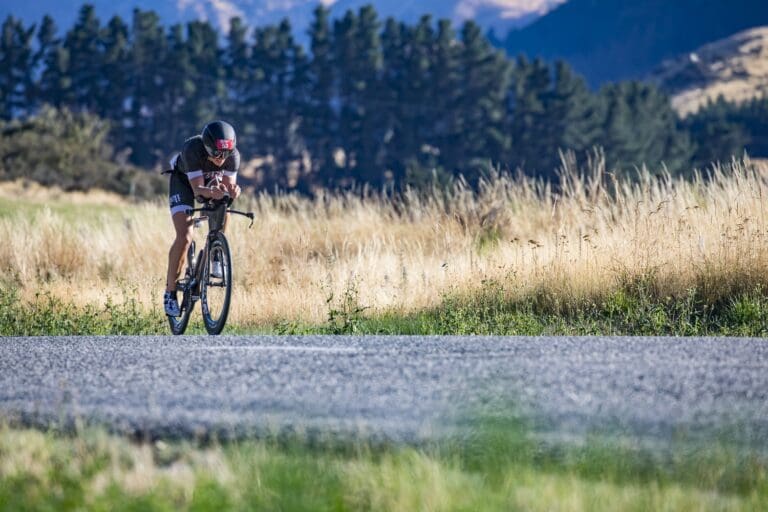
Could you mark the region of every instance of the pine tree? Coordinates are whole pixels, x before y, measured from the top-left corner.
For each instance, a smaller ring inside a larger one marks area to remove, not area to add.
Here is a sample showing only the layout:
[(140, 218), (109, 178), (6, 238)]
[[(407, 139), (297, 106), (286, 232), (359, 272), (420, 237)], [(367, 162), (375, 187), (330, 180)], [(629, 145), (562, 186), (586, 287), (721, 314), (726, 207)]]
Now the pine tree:
[(296, 187), (303, 171), (296, 169), (295, 165), (303, 149), (303, 141), (300, 136), (299, 115), (294, 111), (300, 99), (296, 97), (299, 79), (298, 75), (306, 66), (302, 49), (293, 39), (290, 23), (287, 19), (281, 22), (279, 26), (269, 26), (256, 29), (252, 54), (252, 64), (255, 74), (249, 96), (248, 109), (258, 121), (255, 128), (254, 153), (267, 157), (262, 168), (265, 182), (272, 186), (287, 188)]
[(100, 38), (102, 55), (101, 60), (101, 66), (96, 94), (97, 100), (95, 110), (102, 118), (109, 118), (114, 120), (120, 125), (123, 121), (123, 106), (127, 95), (129, 70), (126, 65), (129, 59), (130, 51), (128, 40), (129, 34), (129, 28), (119, 16), (114, 16), (103, 29)]
[(467, 21), (462, 28), (459, 54), (461, 85), (460, 97), (457, 103), (460, 117), (461, 129), (464, 134), (460, 153), (457, 158), (458, 170), (474, 183), (488, 167), (500, 159), (509, 146), (510, 142), (504, 126), (507, 93), (510, 81), (510, 65), (498, 50), (491, 48), (487, 40), (483, 37), (479, 26), (471, 21)]
[(146, 166), (154, 165), (167, 154), (163, 148), (168, 141), (160, 141), (156, 135), (157, 121), (157, 106), (161, 103), (163, 94), (162, 65), (165, 61), (166, 43), (156, 12), (134, 9), (131, 32), (130, 78), (129, 85), (130, 111), (128, 115), (128, 124), (126, 146), (132, 149), (131, 160), (136, 164)]
[(687, 171), (693, 150), (688, 134), (679, 127), (680, 123), (667, 97), (659, 91), (656, 87), (638, 82), (624, 82), (607, 86), (600, 91), (606, 102), (606, 118), (602, 144), (606, 149), (609, 164), (626, 173), (631, 173), (632, 169), (647, 165), (651, 171), (658, 171), (662, 163), (673, 172)]
[(756, 157), (764, 158), (768, 158), (768, 97), (764, 96), (744, 103), (736, 108), (736, 113), (733, 119), (734, 123), (738, 123), (748, 135), (748, 140), (746, 144), (746, 148), (749, 154)]
[(338, 80), (338, 95), (339, 125), (335, 146), (341, 149), (344, 155), (343, 162), (336, 173), (336, 184), (349, 185), (353, 181), (352, 170), (354, 166), (352, 151), (354, 134), (359, 131), (359, 117), (354, 103), (356, 83), (353, 70), (353, 63), (356, 57), (357, 50), (355, 46), (355, 32), (357, 28), (357, 19), (353, 11), (348, 10), (342, 19), (334, 21), (333, 34), (334, 59), (336, 64)]
[(406, 161), (411, 155), (407, 138), (406, 127), (410, 106), (405, 103), (407, 95), (406, 89), (410, 86), (406, 74), (406, 47), (407, 27), (393, 18), (387, 18), (381, 37), (383, 63), (381, 93), (381, 100), (378, 108), (383, 112), (382, 119), (384, 131), (383, 143), (385, 175), (384, 179), (394, 185), (403, 184), (406, 176)]
[(309, 29), (311, 57), (307, 64), (306, 95), (303, 112), (302, 134), (306, 141), (310, 155), (313, 177), (309, 181), (317, 181), (318, 186), (329, 186), (332, 182), (335, 169), (332, 153), (335, 139), (337, 139), (338, 121), (332, 106), (335, 96), (335, 63), (333, 53), (332, 38), (329, 20), (329, 10), (320, 3), (315, 9), (313, 21)]
[(224, 70), (222, 63), (222, 51), (218, 44), (218, 34), (208, 21), (195, 21), (187, 24), (187, 38), (186, 45), (189, 64), (190, 78), (195, 85), (184, 113), (183, 118), (187, 126), (193, 126), (199, 129), (206, 123), (214, 119), (221, 118), (225, 107), (225, 93)]
[(404, 169), (403, 185), (420, 188), (431, 184), (435, 177), (443, 179), (443, 167), (447, 165), (452, 170), (460, 165), (454, 156), (461, 153), (464, 141), (461, 122), (461, 106), (459, 102), (463, 85), (460, 74), (458, 43), (448, 21), (440, 21), (436, 33), (430, 16), (423, 16), (415, 27), (403, 29), (403, 83), (398, 101), (402, 112), (397, 144), (400, 164)]
[(558, 150), (572, 150), (581, 153), (588, 151), (596, 142), (602, 128), (604, 114), (601, 109), (602, 103), (589, 90), (585, 80), (575, 74), (568, 64), (559, 60), (555, 65), (553, 89), (544, 97), (545, 115), (543, 120), (548, 146), (542, 162), (542, 168), (548, 171), (554, 170), (559, 164)]
[(100, 39), (101, 33), (100, 22), (96, 17), (94, 7), (86, 3), (80, 9), (77, 21), (71, 30), (67, 32), (63, 44), (69, 55), (69, 74), (71, 81), (70, 94), (67, 99), (68, 106), (78, 109), (83, 109), (93, 112), (97, 112), (102, 98), (100, 94), (104, 80), (102, 73), (103, 56)]
[(382, 126), (383, 118), (383, 109), (381, 103), (382, 90), (380, 73), (382, 68), (382, 60), (380, 34), (380, 23), (376, 12), (370, 4), (361, 8), (358, 14), (358, 22), (355, 36), (356, 58), (352, 67), (355, 81), (354, 101), (360, 129), (354, 133), (354, 138), (351, 142), (350, 149), (356, 163), (355, 179), (360, 182), (370, 184), (378, 188), (384, 181), (383, 170), (384, 165), (383, 142), (386, 129)]
[(26, 100), (30, 112), (38, 110), (46, 100), (41, 89), (42, 83), (42, 77), (45, 72), (45, 66), (47, 62), (51, 61), (51, 55), (57, 48), (60, 43), (56, 37), (57, 28), (51, 16), (45, 15), (36, 34), (37, 44), (37, 48), (32, 58), (31, 69), (35, 77), (28, 90)]
[(459, 97), (458, 93), (461, 89), (460, 72), (455, 32), (449, 20), (440, 20), (430, 59), (432, 63), (430, 86), (428, 96), (432, 110), (431, 116), (433, 120), (431, 132), (428, 139), (429, 145), (437, 149), (444, 165), (449, 169), (458, 167), (458, 162), (451, 157), (452, 149), (460, 145), (461, 139), (460, 121), (456, 114)]
[(551, 70), (540, 58), (530, 62), (523, 56), (519, 56), (512, 73), (512, 84), (508, 92), (507, 107), (507, 132), (511, 138), (511, 144), (503, 159), (505, 164), (512, 168), (518, 168), (529, 174), (552, 178), (554, 174), (552, 153), (556, 154), (557, 148), (551, 139), (547, 122), (547, 101), (551, 93)]
[(52, 19), (46, 15), (38, 33), (38, 52), (35, 60), (42, 65), (39, 81), (36, 86), (36, 104), (42, 104), (46, 103), (59, 108), (66, 102), (69, 92), (71, 81), (69, 74), (69, 53), (62, 45), (61, 39), (56, 37), (57, 29)]
[(32, 92), (33, 82), (33, 52), (31, 43), (34, 33), (34, 26), (26, 28), (20, 20), (8, 16), (2, 26), (0, 36), (0, 118), (7, 120), (29, 110), (28, 99)]
[(431, 94), (435, 79), (432, 75), (433, 42), (435, 37), (430, 16), (422, 16), (419, 22), (413, 27), (405, 31), (404, 83), (398, 100), (401, 104), (401, 116), (402, 122), (400, 142), (402, 158), (409, 162), (409, 181), (419, 181), (413, 174), (423, 171), (430, 173), (430, 169), (423, 168), (424, 160), (432, 157), (431, 148), (427, 147), (432, 135), (431, 127), (435, 108)]
[(188, 47), (183, 24), (175, 24), (168, 29), (165, 35), (164, 52), (156, 77), (159, 86), (153, 109), (153, 117), (158, 120), (155, 126), (157, 150), (162, 153), (162, 165), (167, 166), (166, 160), (178, 151), (183, 140), (201, 130), (193, 113), (197, 110), (192, 104), (197, 85), (194, 71), (190, 62)]
[(735, 119), (738, 110), (735, 106), (727, 103), (721, 96), (716, 102), (710, 104), (702, 110), (686, 119), (685, 124), (696, 144), (696, 148), (693, 158), (693, 166), (697, 168), (705, 168), (716, 162), (727, 162), (734, 156), (739, 157), (743, 154), (747, 146), (751, 142), (749, 132), (744, 124)]
[(247, 39), (248, 28), (238, 16), (231, 20), (226, 46), (224, 50), (223, 59), (225, 83), (225, 100), (223, 110), (223, 114), (233, 125), (238, 127), (238, 135), (239, 141), (243, 146), (248, 145), (253, 136), (255, 121), (239, 106), (248, 93), (249, 83), (251, 76), (251, 71), (249, 64), (251, 49)]

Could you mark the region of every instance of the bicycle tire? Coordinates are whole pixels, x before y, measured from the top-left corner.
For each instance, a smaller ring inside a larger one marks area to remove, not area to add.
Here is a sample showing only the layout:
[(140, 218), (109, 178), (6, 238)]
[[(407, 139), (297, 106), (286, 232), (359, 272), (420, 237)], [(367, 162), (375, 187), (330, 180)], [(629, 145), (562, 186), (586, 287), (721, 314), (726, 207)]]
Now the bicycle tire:
[(192, 309), (194, 305), (191, 299), (192, 291), (189, 287), (189, 284), (194, 277), (195, 273), (195, 269), (192, 264), (195, 251), (195, 242), (192, 241), (187, 251), (186, 272), (185, 270), (186, 284), (182, 292), (182, 300), (180, 304), (180, 317), (167, 316), (171, 330), (174, 335), (183, 335), (188, 325)]
[[(203, 270), (203, 276), (200, 284), (201, 290), (200, 296), (204, 323), (207, 332), (211, 335), (217, 335), (221, 333), (226, 323), (231, 299), (232, 275), (231, 256), (227, 240), (222, 232), (218, 232), (209, 239), (208, 251), (205, 256), (206, 260)], [(215, 252), (221, 256), (222, 275), (221, 282), (214, 282), (210, 274), (211, 260)], [(208, 294), (215, 288), (223, 289), (222, 304), (216, 309), (219, 309), (218, 315), (214, 318)]]

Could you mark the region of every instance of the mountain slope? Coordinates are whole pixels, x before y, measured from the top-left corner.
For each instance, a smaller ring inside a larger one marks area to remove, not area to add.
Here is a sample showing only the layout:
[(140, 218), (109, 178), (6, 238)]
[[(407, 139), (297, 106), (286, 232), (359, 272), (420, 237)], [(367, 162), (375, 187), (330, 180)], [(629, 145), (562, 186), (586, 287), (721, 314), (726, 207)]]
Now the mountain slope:
[[(102, 22), (106, 22), (112, 15), (117, 14), (129, 21), (133, 8), (156, 11), (165, 25), (195, 19), (208, 19), (220, 28), (227, 29), (229, 19), (233, 16), (239, 16), (245, 19), (249, 25), (254, 26), (276, 23), (286, 16), (291, 20), (297, 36), (302, 36), (311, 19), (312, 11), (319, 2), (331, 7), (334, 16), (341, 16), (348, 9), (356, 10), (366, 4), (372, 4), (383, 19), (390, 16), (410, 22), (416, 21), (422, 14), (429, 13), (435, 18), (447, 18), (459, 23), (466, 19), (475, 19), (485, 27), (504, 31), (531, 21), (566, 0), (423, 0), (416, 2), (409, 0), (171, 0), (160, 1), (150, 0), (90, 0)], [(38, 23), (46, 13), (52, 15), (60, 28), (67, 29), (73, 24), (83, 0), (36, 0), (35, 2), (17, 3), (5, 2), (0, 5), (0, 19), (12, 15), (29, 23)]]
[(738, 33), (730, 37), (706, 45), (692, 52), (664, 62), (650, 78), (672, 95), (672, 106), (683, 115), (694, 113), (710, 101), (714, 101), (721, 95), (729, 102), (738, 103), (768, 95), (768, 25)]
[(567, 60), (594, 85), (619, 79), (638, 78), (645, 76), (663, 60), (678, 54), (691, 51), (704, 44), (733, 34), (739, 31), (768, 23), (768, 2), (760, 0), (570, 0), (525, 28), (510, 32), (502, 45), (512, 55), (523, 53), (548, 59), (561, 58)]

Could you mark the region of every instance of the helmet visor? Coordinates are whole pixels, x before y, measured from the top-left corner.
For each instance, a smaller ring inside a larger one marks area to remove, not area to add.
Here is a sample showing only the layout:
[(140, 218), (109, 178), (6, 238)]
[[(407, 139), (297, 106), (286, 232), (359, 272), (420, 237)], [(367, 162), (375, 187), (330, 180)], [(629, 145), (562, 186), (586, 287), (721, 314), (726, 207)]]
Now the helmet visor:
[(215, 158), (225, 158), (231, 155), (235, 148), (234, 144), (234, 140), (230, 139), (217, 139), (215, 142), (215, 147), (205, 147), (208, 151), (209, 155)]

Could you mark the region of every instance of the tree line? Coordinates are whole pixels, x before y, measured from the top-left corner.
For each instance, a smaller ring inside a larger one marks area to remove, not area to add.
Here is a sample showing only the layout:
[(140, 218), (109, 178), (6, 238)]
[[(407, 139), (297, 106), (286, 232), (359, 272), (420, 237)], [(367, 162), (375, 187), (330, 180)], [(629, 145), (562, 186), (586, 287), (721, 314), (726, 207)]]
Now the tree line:
[[(598, 146), (604, 148), (610, 166), (630, 172), (642, 164), (679, 173), (749, 150), (768, 156), (768, 142), (754, 136), (765, 131), (768, 105), (739, 107), (720, 102), (684, 121), (671, 108), (668, 97), (655, 86), (637, 81), (609, 84), (594, 92), (565, 62), (548, 63), (520, 56), (512, 60), (490, 44), (479, 26), (470, 20), (456, 30), (447, 20), (433, 21), (428, 15), (411, 25), (391, 19), (381, 21), (371, 5), (332, 20), (327, 7), (317, 6), (308, 34), (308, 49), (297, 42), (288, 19), (277, 25), (249, 28), (238, 18), (232, 19), (228, 33), (222, 36), (206, 20), (164, 27), (155, 12), (136, 9), (129, 24), (116, 15), (103, 25), (91, 5), (85, 4), (73, 26), (61, 35), (50, 16), (30, 27), (10, 16), (3, 22), (0, 43), (0, 115), (5, 130), (18, 131), (20, 121), (32, 118), (50, 105), (56, 111), (86, 114), (109, 127), (103, 141), (112, 157), (141, 168), (161, 168), (186, 137), (196, 134), (209, 119), (225, 118), (238, 129), (238, 145), (246, 160), (259, 156), (259, 186), (311, 192), (319, 188), (342, 188), (363, 185), (384, 189), (424, 184), (462, 174), (471, 184), (491, 168), (515, 170), (554, 180), (561, 149), (583, 154)], [(8, 169), (5, 155), (0, 164)]]

